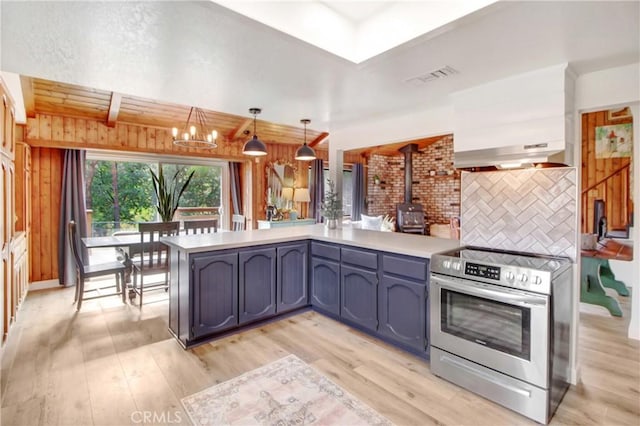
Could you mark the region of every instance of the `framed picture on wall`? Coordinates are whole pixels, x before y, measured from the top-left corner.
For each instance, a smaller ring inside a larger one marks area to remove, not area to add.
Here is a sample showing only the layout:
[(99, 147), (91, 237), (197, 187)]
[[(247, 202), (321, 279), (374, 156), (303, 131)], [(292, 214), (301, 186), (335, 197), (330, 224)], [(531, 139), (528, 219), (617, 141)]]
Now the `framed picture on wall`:
[(608, 110), (608, 115), (607, 113), (608, 120), (612, 121), (613, 120), (620, 120), (624, 119), (631, 118), (631, 112), (629, 107), (625, 107), (617, 109), (612, 109)]
[(595, 132), (595, 137), (596, 159), (631, 157), (632, 155), (633, 136), (632, 123), (603, 126), (596, 127)]

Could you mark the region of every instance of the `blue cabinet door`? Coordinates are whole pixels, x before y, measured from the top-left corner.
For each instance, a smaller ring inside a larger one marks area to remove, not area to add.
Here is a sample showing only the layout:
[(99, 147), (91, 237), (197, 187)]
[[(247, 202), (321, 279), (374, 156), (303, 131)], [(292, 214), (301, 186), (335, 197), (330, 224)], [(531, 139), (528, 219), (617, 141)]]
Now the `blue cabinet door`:
[(276, 312), (279, 313), (288, 311), (308, 305), (309, 300), (308, 293), (308, 271), (307, 267), (308, 259), (308, 242), (294, 244), (277, 246), (277, 271), (276, 294), (277, 299)]
[(191, 331), (192, 339), (215, 333), (237, 326), (238, 322), (238, 253), (225, 253), (223, 254), (211, 254), (195, 257), (192, 261), (192, 278), (193, 288), (192, 311), (193, 315)]
[(367, 270), (341, 264), (341, 303), (340, 314), (341, 318), (351, 321), (373, 331), (377, 330), (378, 326), (378, 276), (377, 271)]
[(311, 302), (312, 306), (320, 311), (338, 316), (340, 315), (340, 265), (338, 262), (318, 257), (311, 257)]
[(428, 347), (427, 335), (427, 288), (426, 283), (412, 281), (391, 275), (383, 274), (380, 290), (380, 322), (379, 333), (399, 343), (424, 352)]
[(276, 311), (276, 251), (275, 247), (244, 250), (239, 252), (239, 320), (241, 324), (272, 316)]

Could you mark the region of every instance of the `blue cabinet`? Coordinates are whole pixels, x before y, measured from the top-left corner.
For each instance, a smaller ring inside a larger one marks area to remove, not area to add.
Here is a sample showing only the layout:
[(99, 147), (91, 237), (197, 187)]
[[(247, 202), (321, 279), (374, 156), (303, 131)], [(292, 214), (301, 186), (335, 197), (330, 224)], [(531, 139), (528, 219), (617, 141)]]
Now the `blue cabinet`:
[(335, 245), (313, 242), (312, 241), (311, 246), (311, 305), (321, 312), (330, 314), (336, 317), (340, 316), (340, 247)]
[(171, 269), (169, 320), (169, 329), (186, 348), (223, 332), (311, 305), (315, 310), (361, 329), (413, 353), (428, 357), (429, 340), (428, 277), (429, 261), (425, 259), (323, 242), (296, 241), (281, 244), (189, 254), (171, 249)]
[(231, 253), (211, 254), (194, 256), (191, 266), (192, 272), (191, 282), (193, 287), (192, 325), (189, 341), (203, 336), (220, 332), (237, 326), (238, 322), (238, 253)]
[(380, 322), (378, 333), (390, 340), (403, 346), (416, 350), (421, 353), (428, 353), (428, 290), (427, 285), (428, 263), (426, 259), (413, 258), (404, 256), (395, 256), (384, 254), (383, 259), (383, 270), (379, 294), (379, 310)]
[(276, 295), (277, 299), (276, 308), (276, 312), (281, 313), (309, 305), (308, 288), (308, 242), (304, 242), (287, 245), (277, 246), (277, 261), (276, 268), (277, 272), (276, 289)]
[(378, 308), (377, 303), (378, 295), (378, 275), (376, 270), (369, 270), (341, 264), (341, 301), (340, 316), (344, 319), (366, 328), (372, 331), (376, 331), (378, 327)]
[(243, 324), (274, 315), (276, 311), (276, 250), (273, 246), (268, 248), (256, 248), (239, 251), (239, 323)]

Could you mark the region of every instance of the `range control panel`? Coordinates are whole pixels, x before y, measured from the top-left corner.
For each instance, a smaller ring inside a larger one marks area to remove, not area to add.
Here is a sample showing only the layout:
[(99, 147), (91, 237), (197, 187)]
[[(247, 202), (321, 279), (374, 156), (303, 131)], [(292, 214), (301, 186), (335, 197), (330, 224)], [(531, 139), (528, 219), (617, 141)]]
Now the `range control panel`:
[(472, 276), (481, 277), (490, 279), (498, 281), (500, 280), (500, 274), (501, 268), (496, 266), (485, 265), (467, 262), (466, 261), (465, 268), (465, 275)]

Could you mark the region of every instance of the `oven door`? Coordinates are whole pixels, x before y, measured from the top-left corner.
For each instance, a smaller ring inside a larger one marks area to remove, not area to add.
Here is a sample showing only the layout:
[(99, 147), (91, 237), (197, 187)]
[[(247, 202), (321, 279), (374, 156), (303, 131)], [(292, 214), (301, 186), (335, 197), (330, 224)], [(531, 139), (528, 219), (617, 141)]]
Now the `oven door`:
[(430, 284), (431, 334), (431, 345), (443, 350), (511, 376), (543, 388), (548, 388), (549, 314), (549, 296), (526, 292), (478, 282), (471, 280), (432, 274)]

